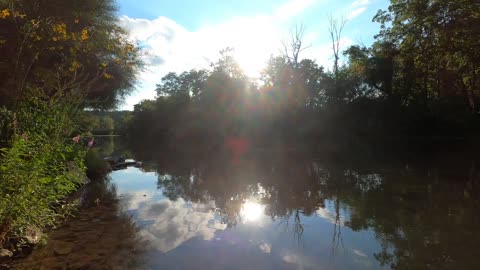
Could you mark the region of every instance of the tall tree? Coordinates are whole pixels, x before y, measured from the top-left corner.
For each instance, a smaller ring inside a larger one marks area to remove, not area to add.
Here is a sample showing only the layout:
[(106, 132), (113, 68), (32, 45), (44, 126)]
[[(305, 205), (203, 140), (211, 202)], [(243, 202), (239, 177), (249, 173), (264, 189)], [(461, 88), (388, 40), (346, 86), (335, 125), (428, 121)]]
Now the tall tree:
[(435, 0), (419, 0), (415, 1), (403, 0), (392, 0), (387, 11), (379, 11), (373, 20), (381, 23), (381, 30), (377, 38), (382, 42), (392, 44), (398, 48), (399, 53), (395, 60), (398, 67), (394, 84), (396, 88), (402, 88), (410, 93), (411, 97), (417, 99), (426, 106), (439, 98), (453, 98), (457, 96), (463, 97), (470, 111), (477, 111), (477, 105), (480, 92), (478, 80), (480, 55), (478, 48), (480, 37), (480, 6), (476, 0)]
[(340, 48), (341, 50), (341, 39), (342, 33), (346, 22), (345, 18), (337, 19), (330, 16), (329, 21), (329, 25), (328, 29), (330, 36), (332, 44), (332, 48), (334, 59), (333, 71), (334, 75), (334, 91), (333, 96), (334, 100), (338, 100), (342, 98), (342, 95), (340, 94), (339, 79), (340, 66), (339, 63), (341, 53)]

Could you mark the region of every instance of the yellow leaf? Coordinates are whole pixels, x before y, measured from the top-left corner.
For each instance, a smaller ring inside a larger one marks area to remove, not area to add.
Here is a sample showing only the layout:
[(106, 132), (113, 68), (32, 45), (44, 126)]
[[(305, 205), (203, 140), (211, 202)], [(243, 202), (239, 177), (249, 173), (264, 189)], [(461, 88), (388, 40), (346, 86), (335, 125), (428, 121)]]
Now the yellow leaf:
[(9, 10), (7, 9), (5, 9), (0, 12), (0, 17), (1, 19), (5, 19), (9, 17), (11, 14)]
[(89, 34), (87, 29), (85, 27), (81, 32), (81, 40), (84, 41), (88, 39), (89, 38)]

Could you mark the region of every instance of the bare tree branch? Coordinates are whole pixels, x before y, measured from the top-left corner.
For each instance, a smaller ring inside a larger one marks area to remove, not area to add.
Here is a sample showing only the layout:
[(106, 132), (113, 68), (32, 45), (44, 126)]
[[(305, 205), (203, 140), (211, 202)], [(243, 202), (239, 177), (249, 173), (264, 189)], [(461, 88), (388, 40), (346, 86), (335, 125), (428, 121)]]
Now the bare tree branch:
[(338, 93), (338, 77), (339, 69), (340, 47), (341, 37), (345, 24), (346, 24), (346, 20), (343, 16), (339, 19), (335, 18), (331, 15), (329, 17), (329, 24), (328, 31), (329, 31), (332, 43), (332, 47), (334, 56), (334, 68), (333, 66), (334, 71), (335, 87), (335, 92)]
[(305, 28), (303, 24), (295, 25), (290, 32), (290, 39), (288, 43), (286, 40), (282, 40), (283, 53), (287, 60), (289, 64), (291, 64), (296, 67), (299, 62), (299, 56), (302, 51), (311, 47), (311, 45), (303, 46), (303, 39), (305, 31)]

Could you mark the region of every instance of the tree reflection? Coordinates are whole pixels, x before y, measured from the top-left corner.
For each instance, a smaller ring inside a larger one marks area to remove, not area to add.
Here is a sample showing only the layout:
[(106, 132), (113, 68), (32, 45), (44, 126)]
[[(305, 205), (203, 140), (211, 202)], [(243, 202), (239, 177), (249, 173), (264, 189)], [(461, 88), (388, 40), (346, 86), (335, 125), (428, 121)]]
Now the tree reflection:
[(194, 202), (206, 202), (213, 199), (216, 204), (218, 213), (229, 226), (235, 226), (240, 220), (242, 207), (250, 198), (254, 198), (265, 207), (264, 212), (274, 220), (284, 220), (293, 217), (297, 232), (302, 232), (301, 216), (309, 216), (315, 213), (319, 207), (324, 207), (324, 198), (320, 191), (321, 185), (312, 163), (302, 159), (289, 159), (284, 156), (262, 155), (245, 156), (243, 159), (232, 162), (227, 155), (220, 155), (213, 157), (190, 160), (190, 166), (180, 166), (175, 162), (169, 162), (170, 167), (163, 166), (157, 171), (159, 175), (158, 186), (164, 189), (164, 194), (170, 199), (175, 200), (181, 197)]
[(342, 241), (342, 225), (356, 231), (373, 229), (383, 248), (375, 254), (375, 258), (383, 265), (396, 269), (443, 269), (457, 267), (464, 269), (472, 269), (479, 266), (478, 249), (480, 219), (478, 212), (480, 205), (478, 165), (468, 156), (453, 155), (424, 159), (419, 156), (401, 161), (389, 160), (376, 161), (366, 160), (362, 161), (349, 159), (333, 160), (329, 158), (313, 159), (308, 154), (291, 152), (283, 153), (264, 151), (249, 152), (240, 158), (233, 159), (225, 152), (220, 151), (216, 154), (191, 153), (187, 155), (172, 154), (158, 160), (158, 187), (163, 189), (166, 196), (173, 200), (180, 198), (194, 202), (215, 201), (216, 211), (224, 223), (231, 227), (241, 222), (242, 205), (253, 198), (263, 206), (265, 215), (286, 225), (299, 241), (304, 231), (303, 218), (317, 214), (319, 210), (325, 208), (326, 201), (333, 202), (332, 257)]

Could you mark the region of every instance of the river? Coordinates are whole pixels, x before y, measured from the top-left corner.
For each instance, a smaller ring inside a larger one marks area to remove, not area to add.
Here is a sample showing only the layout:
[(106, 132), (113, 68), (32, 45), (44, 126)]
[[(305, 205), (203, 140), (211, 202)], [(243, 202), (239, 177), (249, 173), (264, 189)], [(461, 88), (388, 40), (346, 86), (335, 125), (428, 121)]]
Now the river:
[[(480, 269), (480, 189), (478, 160), (463, 151), (446, 151), (433, 155), (396, 158), (351, 156), (347, 158), (318, 156), (302, 152), (273, 150), (242, 151), (240, 155), (229, 153), (178, 154), (160, 153), (148, 160), (142, 160), (144, 164), (141, 168), (130, 167), (109, 173), (105, 178), (94, 181), (82, 188), (79, 198), (80, 211), (60, 228), (51, 231), (46, 245), (38, 248), (27, 258), (15, 263), (17, 269)], [(127, 149), (117, 150), (113, 137), (102, 151), (103, 155), (117, 151), (133, 157), (142, 157)]]

